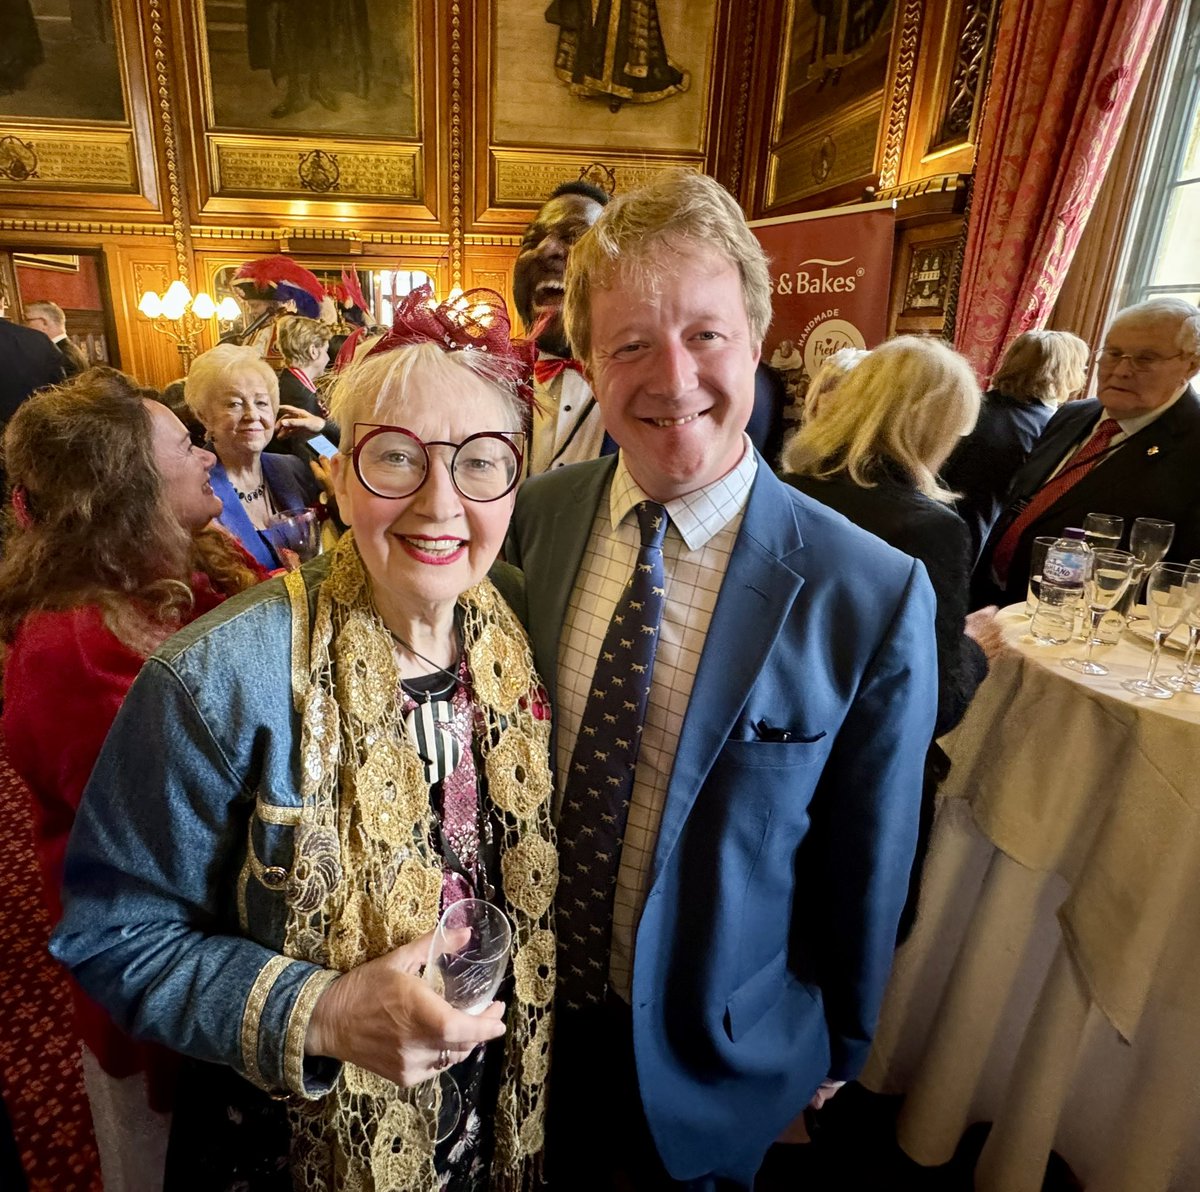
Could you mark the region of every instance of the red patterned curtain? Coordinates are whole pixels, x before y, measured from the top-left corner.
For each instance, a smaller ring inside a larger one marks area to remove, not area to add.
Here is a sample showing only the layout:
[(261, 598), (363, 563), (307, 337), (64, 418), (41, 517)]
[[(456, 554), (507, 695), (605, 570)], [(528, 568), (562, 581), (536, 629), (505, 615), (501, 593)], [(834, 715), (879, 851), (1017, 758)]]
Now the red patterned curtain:
[(1051, 312), (1126, 119), (1133, 93), (1164, 15), (1168, 0), (1007, 0), (1002, 5), (990, 88), (980, 133), (973, 196), (957, 309), (956, 343), (985, 382), (995, 370), (1007, 345), (1021, 332), (1042, 327)]

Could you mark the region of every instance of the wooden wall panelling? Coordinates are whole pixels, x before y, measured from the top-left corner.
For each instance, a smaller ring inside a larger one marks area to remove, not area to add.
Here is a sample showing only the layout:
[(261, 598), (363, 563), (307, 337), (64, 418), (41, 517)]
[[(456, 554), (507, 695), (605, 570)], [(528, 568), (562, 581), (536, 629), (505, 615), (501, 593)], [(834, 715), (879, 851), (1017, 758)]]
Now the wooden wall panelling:
[(102, 18), (97, 28), (76, 27), (73, 7), (70, 36), (44, 40), (47, 60), (29, 73), (27, 86), (0, 98), (0, 203), (6, 220), (44, 217), (49, 213), (68, 218), (153, 219), (161, 209), (160, 174), (154, 127), (154, 98), (147, 68), (149, 34), (143, 8), (136, 0), (111, 0), (112, 7), (98, 10)]
[[(909, 111), (894, 177), (886, 168), (881, 179), (881, 194), (887, 195), (894, 189), (905, 189), (912, 194), (921, 193), (920, 182), (964, 176), (972, 173), (997, 0), (902, 0), (906, 4), (923, 10), (911, 79)], [(904, 69), (911, 54), (910, 46), (897, 46), (904, 60), (896, 62), (899, 90), (903, 88)]]
[(889, 335), (908, 334), (940, 334), (943, 328), (963, 219), (958, 217), (899, 229), (894, 256), (888, 321)]
[(266, 63), (250, 69), (248, 21), (261, 18), (260, 9), (220, 0), (190, 0), (175, 7), (175, 31), (185, 65), (189, 199), (196, 223), (274, 226), (282, 221), (297, 228), (334, 226), (354, 230), (410, 230), (439, 228), (445, 200), (442, 103), (450, 21), (435, 0), (404, 0), (369, 8), (367, 20), (384, 18), (385, 27), (357, 27), (348, 16), (327, 35), (365, 40), (369, 53), (350, 43), (336, 58), (332, 43), (322, 47), (327, 74), (304, 82), (307, 103), (293, 108), (287, 73), (274, 84)]

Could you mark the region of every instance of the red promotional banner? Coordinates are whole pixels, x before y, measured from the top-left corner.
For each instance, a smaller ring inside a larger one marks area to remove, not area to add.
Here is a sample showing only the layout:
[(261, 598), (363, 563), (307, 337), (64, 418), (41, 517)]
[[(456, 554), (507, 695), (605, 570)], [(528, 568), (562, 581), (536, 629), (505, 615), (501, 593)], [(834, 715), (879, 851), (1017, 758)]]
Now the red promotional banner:
[[(802, 401), (809, 379), (827, 356), (845, 347), (872, 348), (886, 338), (894, 233), (894, 202), (887, 201), (750, 223), (770, 261), (774, 317), (763, 345), (762, 359), (783, 374), (792, 404)], [(795, 410), (788, 412), (788, 421), (798, 421)]]

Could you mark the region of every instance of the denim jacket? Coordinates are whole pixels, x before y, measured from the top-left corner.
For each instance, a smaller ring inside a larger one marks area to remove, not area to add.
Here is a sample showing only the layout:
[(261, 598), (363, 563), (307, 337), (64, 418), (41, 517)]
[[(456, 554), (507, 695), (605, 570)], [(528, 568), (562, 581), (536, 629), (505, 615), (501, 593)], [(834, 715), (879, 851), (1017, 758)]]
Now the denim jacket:
[[(304, 1056), (304, 1042), (314, 1005), (338, 973), (282, 955), (294, 831), (300, 819), (299, 716), (292, 702), (292, 665), (307, 667), (307, 641), (296, 643), (301, 656), (293, 658), (291, 605), (282, 578), (241, 593), (168, 640), (148, 661), (131, 688), (103, 748), (82, 800), (66, 856), (63, 917), (51, 940), (51, 951), (130, 1034), (210, 1062), (228, 1064), (259, 1087), (315, 1099), (329, 1090), (341, 1067), (335, 1061)], [(499, 564), (490, 577), (520, 611), (519, 572)], [(322, 556), (304, 569), (311, 614), (328, 559)]]

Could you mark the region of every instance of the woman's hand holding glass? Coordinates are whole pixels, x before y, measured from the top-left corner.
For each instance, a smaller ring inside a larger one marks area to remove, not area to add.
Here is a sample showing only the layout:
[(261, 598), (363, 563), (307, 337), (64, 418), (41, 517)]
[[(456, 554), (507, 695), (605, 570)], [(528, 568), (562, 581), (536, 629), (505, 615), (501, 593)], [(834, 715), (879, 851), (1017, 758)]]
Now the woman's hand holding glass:
[(327, 1056), (362, 1067), (405, 1087), (415, 1085), (436, 1077), (447, 1062), (456, 1063), (468, 1057), (478, 1045), (504, 1035), (504, 1004), (495, 1001), (478, 1013), (470, 1015), (448, 1004), (418, 973), (428, 958), (433, 932), (354, 969), (333, 982), (319, 998), (308, 1027), (305, 1054)]

